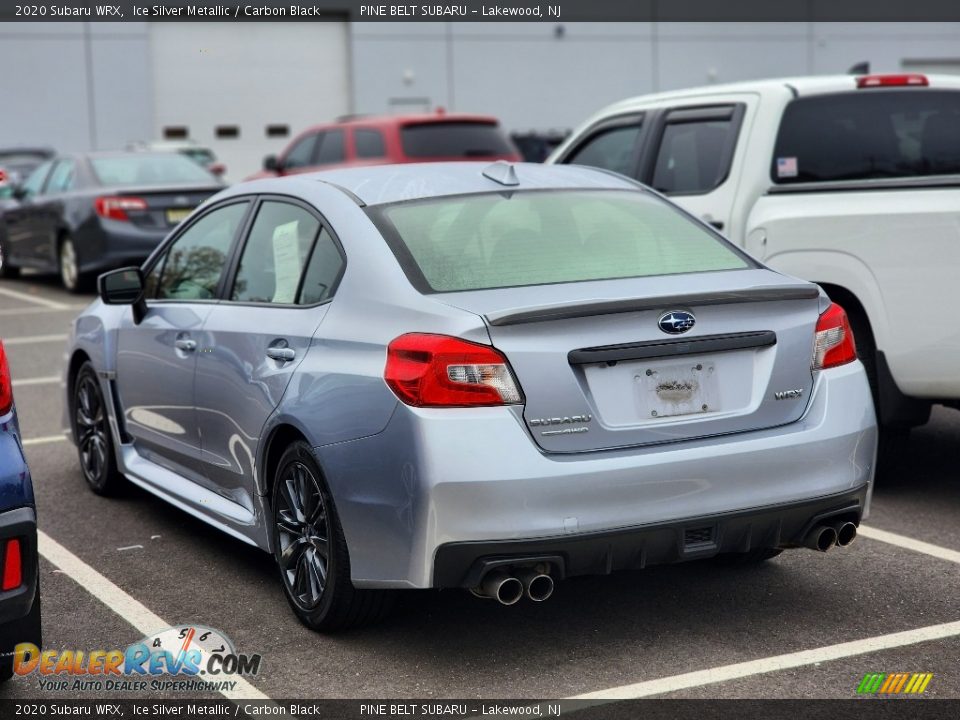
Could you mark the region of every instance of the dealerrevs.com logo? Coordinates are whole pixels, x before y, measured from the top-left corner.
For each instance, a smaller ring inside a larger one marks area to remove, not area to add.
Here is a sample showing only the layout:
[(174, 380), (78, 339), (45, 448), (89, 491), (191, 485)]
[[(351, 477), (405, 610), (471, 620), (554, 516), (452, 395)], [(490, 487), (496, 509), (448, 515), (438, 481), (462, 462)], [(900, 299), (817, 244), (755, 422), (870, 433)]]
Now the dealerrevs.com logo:
[(867, 673), (863, 678), (857, 689), (857, 694), (898, 695), (923, 694), (933, 677), (933, 673)]
[(232, 677), (258, 674), (261, 664), (261, 654), (238, 654), (232, 642), (219, 630), (195, 625), (183, 625), (165, 629), (123, 649), (97, 650), (41, 650), (30, 642), (15, 646), (13, 670), (16, 676), (36, 675), (41, 689), (49, 691), (187, 691), (191, 692), (233, 690), (237, 683)]

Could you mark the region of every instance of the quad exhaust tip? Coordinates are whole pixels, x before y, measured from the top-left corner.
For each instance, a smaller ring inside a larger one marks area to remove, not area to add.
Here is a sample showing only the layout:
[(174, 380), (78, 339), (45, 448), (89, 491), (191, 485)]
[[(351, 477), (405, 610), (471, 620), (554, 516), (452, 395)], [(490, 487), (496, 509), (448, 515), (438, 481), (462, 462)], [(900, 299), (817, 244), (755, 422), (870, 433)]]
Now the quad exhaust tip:
[(518, 572), (518, 579), (522, 582), (526, 596), (533, 602), (542, 602), (548, 599), (553, 594), (554, 588), (554, 582), (552, 578), (549, 574), (539, 572), (535, 569), (531, 568), (523, 569)]
[(495, 599), (502, 604), (507, 606), (516, 604), (524, 596), (534, 602), (543, 602), (550, 598), (554, 591), (554, 581), (549, 572), (549, 566), (540, 565), (536, 567), (521, 567), (512, 572), (499, 569), (490, 572), (482, 578), (479, 587), (471, 589), (472, 593), (478, 597)]
[(834, 546), (847, 547), (855, 540), (858, 531), (856, 523), (849, 521), (840, 521), (829, 525), (820, 525), (813, 528), (803, 542), (804, 546), (824, 553)]
[(804, 540), (804, 546), (820, 552), (826, 552), (837, 543), (838, 533), (832, 526), (821, 525), (812, 529)]
[(855, 523), (847, 521), (848, 522), (838, 523), (835, 527), (837, 536), (836, 545), (839, 547), (847, 547), (855, 540), (858, 530)]
[(486, 597), (494, 598), (503, 605), (507, 606), (515, 604), (523, 597), (525, 589), (523, 584), (518, 578), (502, 572), (491, 572), (481, 582), (481, 594)]

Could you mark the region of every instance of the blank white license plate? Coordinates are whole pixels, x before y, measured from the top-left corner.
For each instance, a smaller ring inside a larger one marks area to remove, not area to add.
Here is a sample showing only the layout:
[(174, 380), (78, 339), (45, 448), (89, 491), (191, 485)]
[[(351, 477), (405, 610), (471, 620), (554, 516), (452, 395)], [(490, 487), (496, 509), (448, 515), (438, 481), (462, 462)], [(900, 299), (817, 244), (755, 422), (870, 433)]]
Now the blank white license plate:
[(719, 410), (718, 403), (719, 398), (717, 373), (713, 363), (695, 361), (669, 364), (651, 363), (647, 365), (641, 364), (634, 383), (642, 419), (671, 417), (712, 412)]

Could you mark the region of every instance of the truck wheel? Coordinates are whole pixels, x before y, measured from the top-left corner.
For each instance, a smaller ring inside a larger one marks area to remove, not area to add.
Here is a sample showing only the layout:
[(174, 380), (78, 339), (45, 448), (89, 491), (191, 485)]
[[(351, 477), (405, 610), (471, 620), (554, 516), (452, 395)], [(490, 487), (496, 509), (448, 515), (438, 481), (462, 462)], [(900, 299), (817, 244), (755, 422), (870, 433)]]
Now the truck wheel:
[(878, 365), (878, 354), (868, 320), (857, 307), (847, 312), (855, 338), (857, 354), (866, 372), (878, 418), (878, 446), (876, 467), (878, 475), (890, 476), (908, 450), (911, 427), (886, 423), (883, 420), (881, 406), (883, 393), (880, 387), (880, 375)]

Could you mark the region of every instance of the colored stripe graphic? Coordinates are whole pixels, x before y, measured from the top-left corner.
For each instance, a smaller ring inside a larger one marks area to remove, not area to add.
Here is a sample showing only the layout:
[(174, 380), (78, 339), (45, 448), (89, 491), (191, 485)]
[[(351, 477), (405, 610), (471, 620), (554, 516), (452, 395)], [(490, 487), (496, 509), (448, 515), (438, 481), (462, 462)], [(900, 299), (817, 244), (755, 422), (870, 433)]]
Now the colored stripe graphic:
[(919, 694), (924, 692), (932, 679), (933, 673), (866, 673), (855, 691), (859, 694)]

